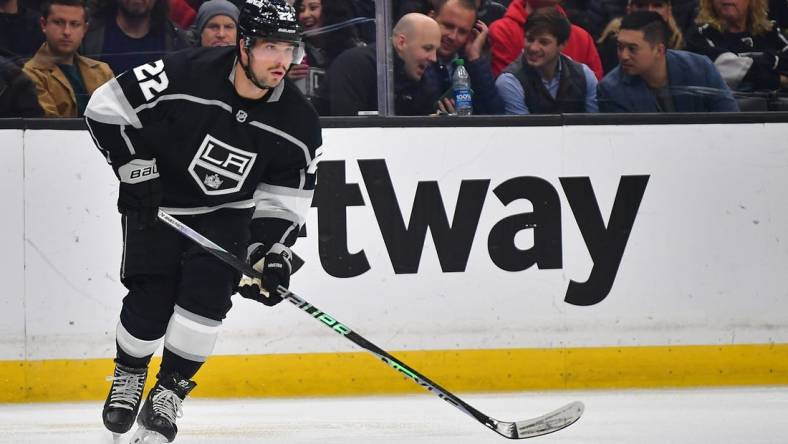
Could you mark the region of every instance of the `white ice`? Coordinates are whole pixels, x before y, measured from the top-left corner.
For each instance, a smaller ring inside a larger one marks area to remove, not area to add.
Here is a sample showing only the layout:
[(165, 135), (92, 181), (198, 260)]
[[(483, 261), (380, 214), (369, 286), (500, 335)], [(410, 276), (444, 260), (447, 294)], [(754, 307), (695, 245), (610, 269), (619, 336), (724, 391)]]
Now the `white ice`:
[[(459, 394), (462, 399), (486, 414), (501, 420), (517, 420), (541, 415), (573, 400), (582, 400), (586, 406), (585, 414), (577, 423), (562, 431), (524, 442), (551, 444), (742, 444), (788, 443), (788, 387), (770, 388), (749, 388), (661, 390), (525, 392), (509, 394)], [(188, 399), (184, 404), (184, 416), (179, 422), (180, 433), (175, 443), (380, 444), (502, 444), (508, 441), (434, 396), (426, 395), (300, 399), (246, 399), (224, 400)], [(111, 443), (111, 435), (103, 429), (100, 419), (101, 402), (54, 404), (0, 404), (0, 443)]]

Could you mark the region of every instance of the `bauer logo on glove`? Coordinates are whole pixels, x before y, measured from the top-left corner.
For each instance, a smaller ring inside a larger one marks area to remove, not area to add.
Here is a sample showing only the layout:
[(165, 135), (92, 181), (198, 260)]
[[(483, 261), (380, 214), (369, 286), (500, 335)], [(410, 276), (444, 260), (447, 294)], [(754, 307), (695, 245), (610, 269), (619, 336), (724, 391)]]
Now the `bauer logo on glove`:
[(249, 246), (248, 263), (257, 271), (261, 272), (262, 278), (242, 276), (237, 291), (244, 297), (258, 301), (268, 306), (273, 306), (281, 302), (282, 298), (277, 291), (278, 287), (289, 288), (292, 252), (284, 245), (276, 243), (269, 250), (262, 244), (256, 243)]

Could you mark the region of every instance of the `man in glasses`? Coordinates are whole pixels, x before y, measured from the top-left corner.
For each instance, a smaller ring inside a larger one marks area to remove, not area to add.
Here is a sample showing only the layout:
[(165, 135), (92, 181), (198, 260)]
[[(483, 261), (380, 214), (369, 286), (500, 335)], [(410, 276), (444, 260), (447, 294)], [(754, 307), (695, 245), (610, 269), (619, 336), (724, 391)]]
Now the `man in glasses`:
[[(135, 437), (144, 442), (170, 442), (175, 438), (182, 401), (195, 386), (192, 378), (211, 354), (223, 319), (232, 305), (230, 298), (235, 291), (271, 306), (282, 300), (274, 289), (289, 286), (291, 251), (312, 199), (321, 137), (318, 115), (296, 88), (282, 81), (290, 65), (302, 59), (302, 43), (295, 11), (283, 0), (246, 0), (240, 10), (237, 47), (197, 48), (180, 52), (124, 73), (95, 91), (84, 115), (96, 145), (109, 162), (120, 182), (118, 205), (122, 218), (124, 250), (120, 281), (128, 288), (117, 325), (115, 371), (103, 412), (104, 426), (117, 435), (128, 432), (136, 419), (140, 426)], [(262, 279), (243, 278), (233, 269), (202, 250), (156, 219), (160, 207), (235, 255), (248, 257), (249, 264), (262, 273)], [(163, 341), (164, 349), (156, 383), (142, 404), (142, 391), (151, 357)]]

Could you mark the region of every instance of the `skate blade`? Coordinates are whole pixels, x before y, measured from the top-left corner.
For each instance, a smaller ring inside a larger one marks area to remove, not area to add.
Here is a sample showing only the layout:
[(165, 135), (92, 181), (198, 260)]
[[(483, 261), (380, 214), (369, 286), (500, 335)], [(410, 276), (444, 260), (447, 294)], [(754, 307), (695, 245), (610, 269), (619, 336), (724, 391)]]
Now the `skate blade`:
[(129, 443), (132, 444), (160, 444), (169, 443), (166, 437), (156, 431), (152, 431), (140, 426), (134, 434), (131, 439)]

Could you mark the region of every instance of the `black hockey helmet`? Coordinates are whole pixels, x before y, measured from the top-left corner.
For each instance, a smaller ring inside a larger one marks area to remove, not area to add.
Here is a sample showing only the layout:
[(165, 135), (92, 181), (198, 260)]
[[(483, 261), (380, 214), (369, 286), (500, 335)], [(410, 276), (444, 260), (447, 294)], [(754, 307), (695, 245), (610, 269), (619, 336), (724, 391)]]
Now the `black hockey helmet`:
[(302, 28), (298, 22), (295, 9), (284, 0), (244, 0), (240, 10), (240, 14), (238, 23), (239, 37), (244, 39), (246, 45), (250, 46), (253, 39), (260, 38), (293, 43), (300, 45)]

